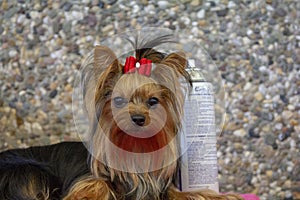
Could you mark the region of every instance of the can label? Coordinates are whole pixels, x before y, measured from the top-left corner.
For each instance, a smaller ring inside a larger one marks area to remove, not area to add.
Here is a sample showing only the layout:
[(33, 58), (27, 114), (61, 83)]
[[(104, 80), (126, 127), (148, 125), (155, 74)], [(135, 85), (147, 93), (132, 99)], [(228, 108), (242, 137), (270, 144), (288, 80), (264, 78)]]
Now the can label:
[(214, 102), (213, 87), (211, 83), (205, 82), (193, 82), (193, 89), (190, 95), (186, 98), (184, 106), (184, 117), (181, 136), (180, 135), (181, 150), (183, 153), (181, 158), (179, 180), (179, 186), (182, 191), (191, 191), (201, 189), (211, 189), (217, 192), (219, 191), (217, 178), (218, 174), (218, 170), (216, 150), (216, 142), (215, 119)]

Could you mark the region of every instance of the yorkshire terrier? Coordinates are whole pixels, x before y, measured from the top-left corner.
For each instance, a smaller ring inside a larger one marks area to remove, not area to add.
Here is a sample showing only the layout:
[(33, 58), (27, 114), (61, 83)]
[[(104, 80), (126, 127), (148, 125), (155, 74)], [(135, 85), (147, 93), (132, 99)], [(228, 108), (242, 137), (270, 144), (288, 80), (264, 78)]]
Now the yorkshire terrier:
[(203, 200), (207, 199), (230, 200), (243, 199), (236, 194), (221, 194), (208, 190), (203, 190), (188, 192), (183, 192), (176, 188), (176, 182), (180, 156), (178, 136), (180, 133), (185, 93), (189, 91), (191, 80), (186, 70), (187, 60), (183, 52), (166, 54), (160, 52), (154, 48), (162, 43), (170, 42), (170, 36), (165, 35), (135, 46), (135, 56), (127, 57), (124, 66), (112, 50), (104, 46), (96, 46), (93, 53), (83, 63), (81, 79), (84, 106), (89, 120), (89, 136), (86, 149), (82, 142), (66, 142), (49, 146), (10, 150), (0, 154), (0, 198), (11, 200), (46, 199), (83, 200), (141, 200), (186, 199)]

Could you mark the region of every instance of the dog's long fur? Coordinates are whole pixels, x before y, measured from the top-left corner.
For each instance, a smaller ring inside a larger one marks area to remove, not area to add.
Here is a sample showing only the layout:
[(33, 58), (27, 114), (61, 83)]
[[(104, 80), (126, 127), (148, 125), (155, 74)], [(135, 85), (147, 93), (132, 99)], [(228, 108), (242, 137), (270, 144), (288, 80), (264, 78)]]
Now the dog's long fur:
[[(181, 127), (181, 118), (183, 114), (184, 93), (191, 81), (189, 75), (185, 70), (187, 62), (183, 53), (172, 53), (167, 55), (157, 51), (153, 48), (162, 43), (170, 41), (170, 36), (166, 35), (136, 45), (135, 57), (139, 60), (143, 58), (151, 60), (154, 66), (150, 77), (136, 73), (124, 74), (122, 65), (112, 50), (103, 46), (96, 46), (94, 52), (84, 61), (81, 81), (82, 83), (84, 104), (89, 120), (88, 152), (81, 143), (64, 143), (43, 147), (34, 147), (23, 150), (12, 150), (0, 154), (0, 199), (63, 199), (68, 200), (93, 199), (148, 200), (177, 199), (242, 199), (236, 195), (220, 195), (212, 191), (181, 192), (175, 187), (174, 182), (178, 168), (179, 147), (177, 137)], [(132, 115), (142, 115), (144, 120), (143, 125), (137, 125), (132, 122)], [(114, 99), (118, 97), (127, 101), (120, 106), (114, 105)], [(154, 106), (148, 103), (154, 97), (157, 101)], [(148, 137), (138, 137), (144, 134), (151, 134), (156, 133)]]

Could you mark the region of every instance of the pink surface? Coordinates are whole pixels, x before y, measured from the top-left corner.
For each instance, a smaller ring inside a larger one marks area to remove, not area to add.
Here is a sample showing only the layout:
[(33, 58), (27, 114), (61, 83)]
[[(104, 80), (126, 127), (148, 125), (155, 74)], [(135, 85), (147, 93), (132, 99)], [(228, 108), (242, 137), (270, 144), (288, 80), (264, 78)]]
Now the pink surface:
[(260, 200), (259, 197), (255, 196), (257, 195), (251, 194), (241, 194), (240, 196), (244, 198), (246, 200)]

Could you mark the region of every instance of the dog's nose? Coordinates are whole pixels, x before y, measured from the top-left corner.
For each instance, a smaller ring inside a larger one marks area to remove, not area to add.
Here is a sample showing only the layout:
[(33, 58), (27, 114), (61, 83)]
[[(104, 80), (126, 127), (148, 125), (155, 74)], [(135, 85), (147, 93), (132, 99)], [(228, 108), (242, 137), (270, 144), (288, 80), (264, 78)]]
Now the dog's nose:
[(131, 118), (134, 123), (135, 124), (139, 126), (143, 126), (145, 122), (145, 116), (138, 114), (134, 114), (136, 115), (132, 115)]

